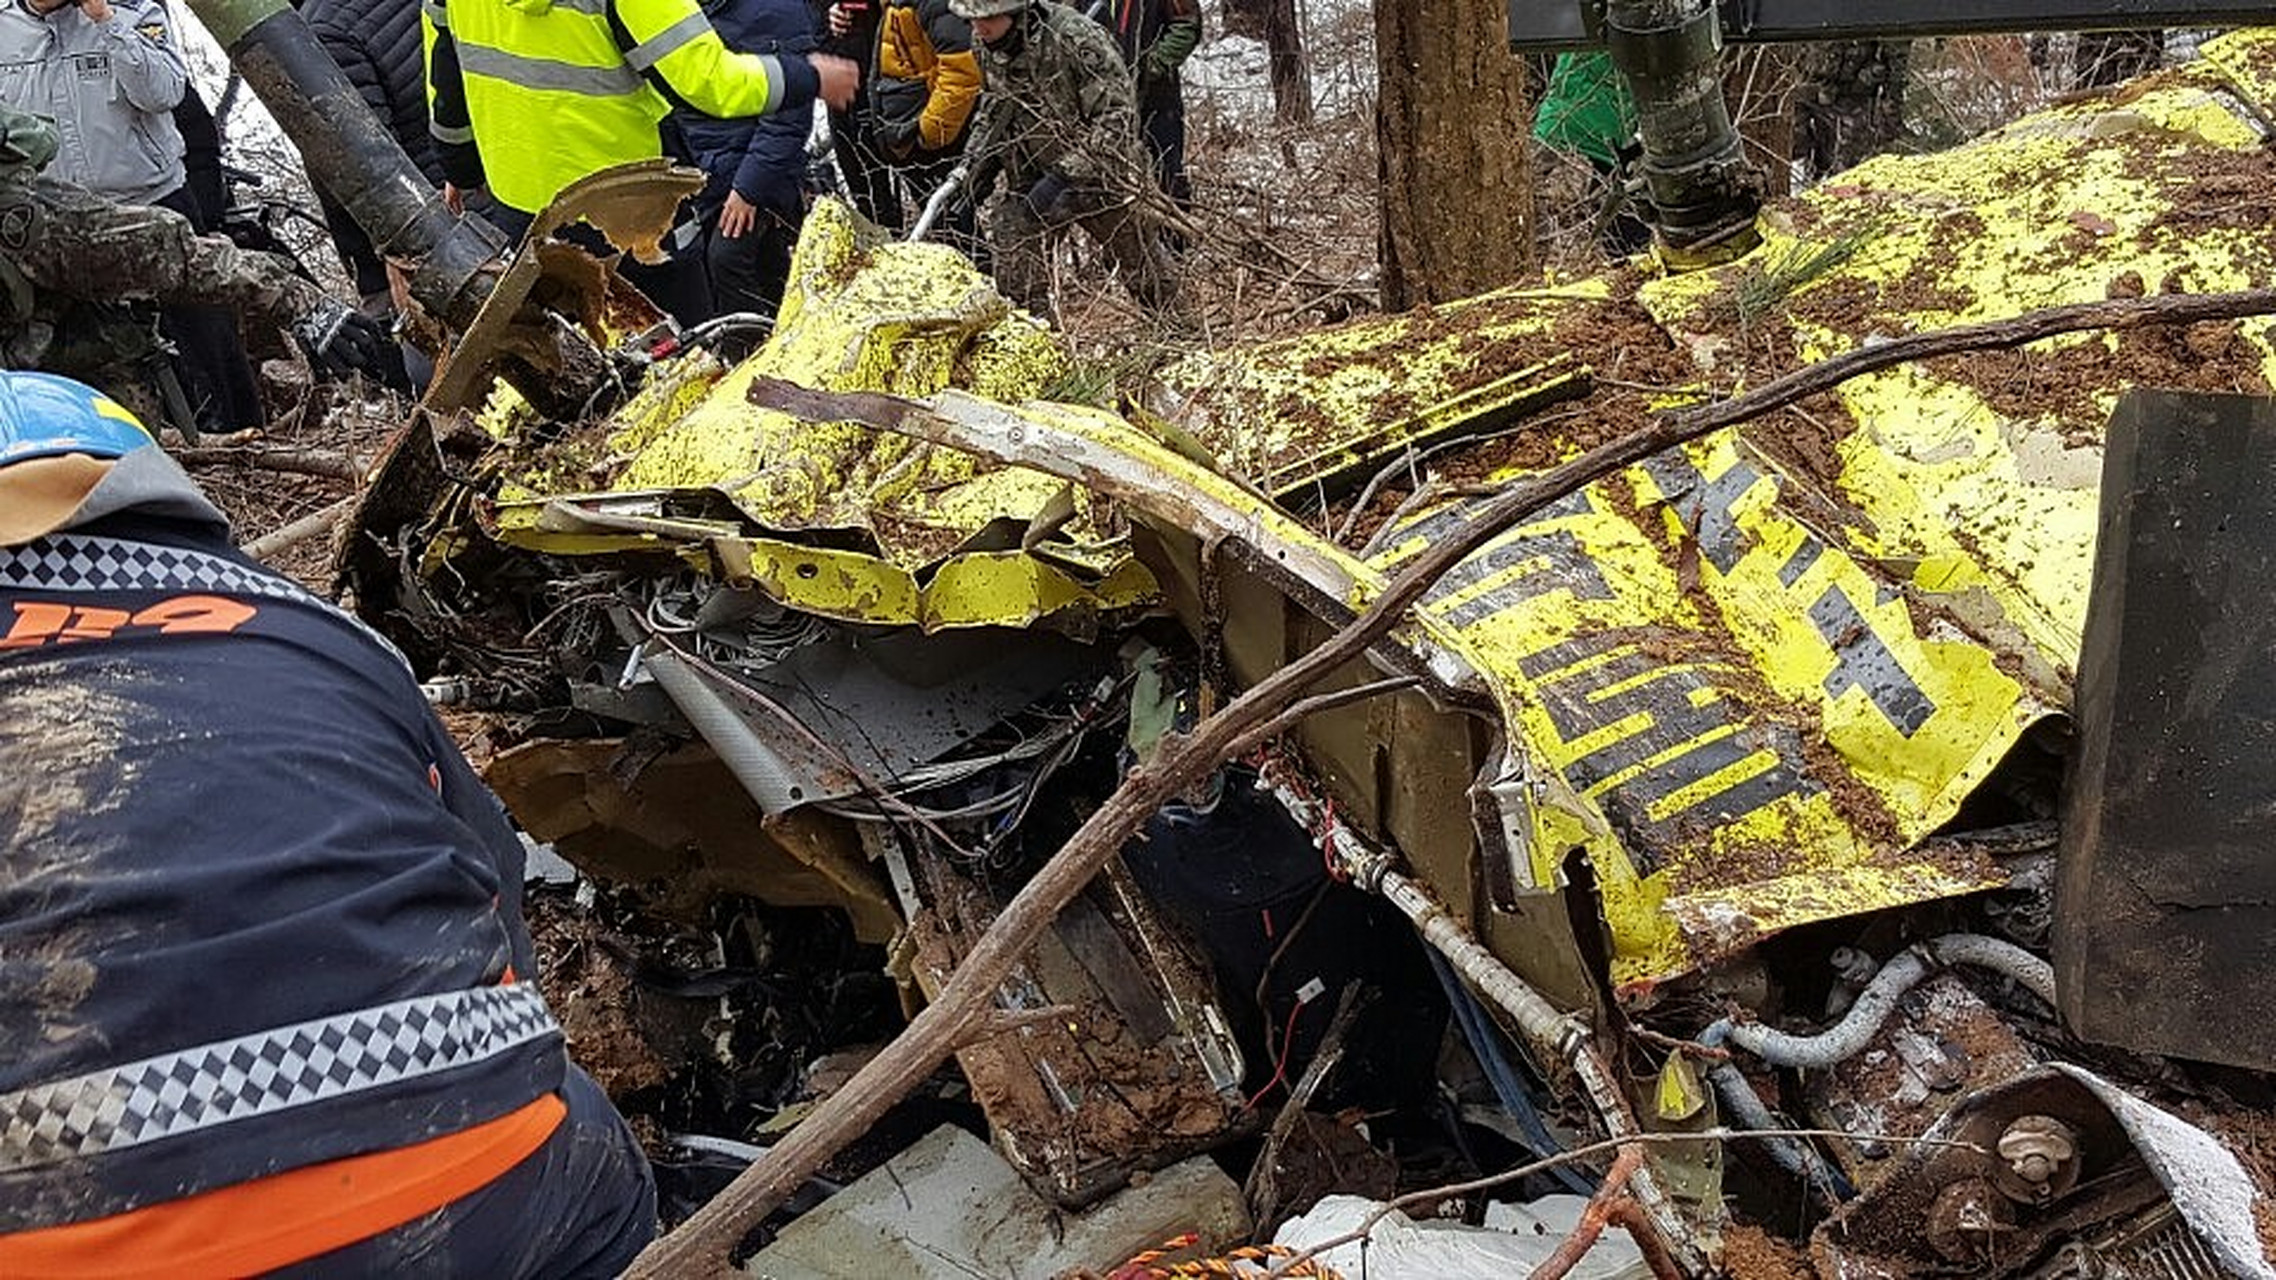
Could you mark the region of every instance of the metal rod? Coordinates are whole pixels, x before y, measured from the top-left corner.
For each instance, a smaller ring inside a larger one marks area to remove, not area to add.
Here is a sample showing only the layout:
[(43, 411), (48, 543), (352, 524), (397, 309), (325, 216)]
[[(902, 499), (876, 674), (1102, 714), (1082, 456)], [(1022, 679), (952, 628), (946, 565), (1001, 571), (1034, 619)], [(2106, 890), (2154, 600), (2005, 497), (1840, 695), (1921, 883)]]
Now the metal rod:
[[(1260, 782), (1319, 843), (1333, 865), (1357, 887), (1383, 897), (1408, 918), (1424, 940), (1485, 998), (1507, 1013), (1517, 1027), (1540, 1051), (1565, 1061), (1611, 1138), (1630, 1137), (1642, 1131), (1611, 1069), (1596, 1048), (1590, 1026), (1580, 1015), (1563, 1012), (1490, 952), (1419, 883), (1396, 868), (1393, 855), (1377, 849), (1333, 817), (1328, 808), (1278, 769), (1260, 774)], [(1705, 1274), (1709, 1268), (1674, 1205), (1646, 1165), (1631, 1178), (1632, 1193), (1668, 1248), (1688, 1274)]]

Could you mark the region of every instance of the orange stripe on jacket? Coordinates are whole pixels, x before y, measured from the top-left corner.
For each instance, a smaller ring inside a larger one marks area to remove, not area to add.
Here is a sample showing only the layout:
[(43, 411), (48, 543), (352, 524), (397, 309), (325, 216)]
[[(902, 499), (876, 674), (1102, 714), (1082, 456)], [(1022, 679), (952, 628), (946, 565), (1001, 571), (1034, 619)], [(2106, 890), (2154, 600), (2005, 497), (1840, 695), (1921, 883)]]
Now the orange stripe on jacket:
[(409, 1146), (326, 1162), (99, 1219), (0, 1235), (0, 1275), (12, 1280), (128, 1280), (137, 1276), (177, 1280), (251, 1275), (317, 1256), (414, 1220), (488, 1184), (534, 1153), (556, 1130), (568, 1112), (560, 1096), (549, 1094), (501, 1118)]

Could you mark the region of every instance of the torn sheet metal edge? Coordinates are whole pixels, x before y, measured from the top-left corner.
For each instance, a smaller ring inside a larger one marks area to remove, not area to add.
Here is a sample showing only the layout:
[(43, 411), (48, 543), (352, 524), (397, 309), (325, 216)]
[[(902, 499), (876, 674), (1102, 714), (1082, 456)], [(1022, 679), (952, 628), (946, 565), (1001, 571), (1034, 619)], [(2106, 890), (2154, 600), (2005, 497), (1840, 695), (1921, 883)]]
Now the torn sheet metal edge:
[[(422, 403), (435, 411), (463, 409), (479, 401), (487, 384), (490, 365), (544, 269), (540, 254), (526, 251), (518, 253), (443, 364)], [(521, 243), (526, 247), (536, 244), (549, 234), (626, 195), (670, 197), (673, 205), (702, 187), (702, 174), (660, 160), (637, 162), (601, 170), (569, 186), (539, 214)]]

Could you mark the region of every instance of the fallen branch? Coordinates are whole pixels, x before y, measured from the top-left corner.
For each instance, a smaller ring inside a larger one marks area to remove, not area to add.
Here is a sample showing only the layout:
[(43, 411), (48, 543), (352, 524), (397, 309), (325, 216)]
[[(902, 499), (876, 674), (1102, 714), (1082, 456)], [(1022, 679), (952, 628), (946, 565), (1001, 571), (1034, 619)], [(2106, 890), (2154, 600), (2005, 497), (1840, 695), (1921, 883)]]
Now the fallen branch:
[(1668, 1247), (1654, 1229), (1649, 1214), (1632, 1195), (1621, 1195), (1608, 1206), (1608, 1221), (1627, 1231), (1656, 1280), (1682, 1280), (1683, 1272)]
[(1574, 1266), (1595, 1247), (1605, 1226), (1611, 1220), (1615, 1204), (1628, 1199), (1626, 1188), (1631, 1177), (1644, 1163), (1644, 1147), (1630, 1142), (1619, 1147), (1615, 1159), (1573, 1228), (1552, 1253), (1533, 1269), (1528, 1280), (1565, 1280)]
[(170, 451), (174, 460), (187, 467), (230, 466), (324, 477), (361, 484), (370, 463), (341, 451), (277, 447), (221, 445), (182, 447)]
[(327, 534), (353, 510), (358, 499), (349, 496), (242, 545), (240, 551), (255, 559), (264, 559), (281, 553), (311, 538)]
[[(1314, 685), (1375, 646), (1448, 570), (1519, 521), (1587, 484), (1657, 452), (1803, 399), (1857, 376), (1911, 360), (2020, 344), (2076, 330), (2227, 319), (2276, 311), (2276, 289), (2211, 295), (2165, 295), (2058, 307), (2006, 320), (1933, 331), (1867, 346), (1781, 377), (1746, 395), (1662, 415), (1643, 431), (1605, 444), (1484, 499), (1457, 525), (1388, 582), (1359, 616), (1324, 643), (1271, 674), (1186, 734), (1166, 737), (1154, 760), (1133, 768), (1118, 789), (1028, 881), (946, 981), (936, 999), (850, 1081), (681, 1227), (648, 1247), (626, 1274), (634, 1278), (728, 1275), (730, 1251), (746, 1231), (941, 1064), (990, 1007), (995, 990), (1059, 912), (1164, 804), (1220, 767), (1244, 738), (1291, 707)], [(923, 405), (882, 394), (821, 392), (762, 378), (750, 390), (753, 400), (816, 422), (852, 421), (926, 440), (947, 433)]]

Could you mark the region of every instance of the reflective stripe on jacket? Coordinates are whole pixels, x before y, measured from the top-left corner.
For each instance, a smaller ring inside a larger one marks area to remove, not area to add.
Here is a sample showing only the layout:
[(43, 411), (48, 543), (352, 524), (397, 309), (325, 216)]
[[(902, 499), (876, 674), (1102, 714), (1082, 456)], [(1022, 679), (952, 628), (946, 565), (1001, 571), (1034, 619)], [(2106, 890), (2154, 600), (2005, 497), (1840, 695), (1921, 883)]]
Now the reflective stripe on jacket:
[(168, 15), (160, 0), (118, 0), (105, 22), (91, 22), (76, 5), (68, 5), (44, 17), (31, 13), (19, 0), (0, 5), (0, 102), (54, 120), (60, 146), (47, 174), (125, 203), (148, 204), (184, 184), (183, 141), (171, 115), (187, 89), (187, 73)]
[(118, 461), (65, 527), (0, 553), (0, 982), (0, 1236), (93, 1221), (302, 1168), (468, 1131), (562, 1088), (567, 1066), (561, 1037), (533, 989), (507, 980), (536, 968), (519, 904), (525, 864), (519, 838), (426, 705), (407, 663), (357, 620), (236, 552), (219, 523), (196, 518), (195, 492), (153, 445)]
[(818, 77), (806, 60), (734, 53), (726, 47), (694, 0), (456, 0), (448, 5), (430, 0), (425, 9), (432, 132), (443, 152), (446, 171), (458, 186), (487, 185), (500, 204), (529, 214), (543, 209), (566, 185), (604, 168), (663, 155), (658, 125), (674, 105), (729, 119), (803, 107), (814, 99)]

